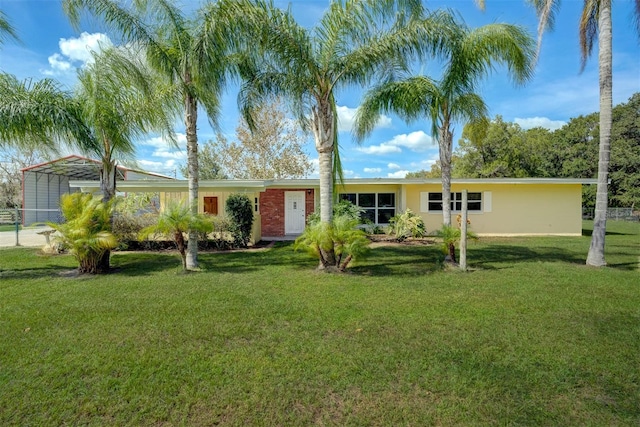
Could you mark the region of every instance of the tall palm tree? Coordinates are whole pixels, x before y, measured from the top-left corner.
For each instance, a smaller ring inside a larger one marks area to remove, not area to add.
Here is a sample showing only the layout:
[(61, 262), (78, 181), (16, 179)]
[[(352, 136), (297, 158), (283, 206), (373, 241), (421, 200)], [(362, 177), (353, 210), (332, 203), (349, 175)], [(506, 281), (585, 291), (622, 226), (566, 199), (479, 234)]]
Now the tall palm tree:
[[(357, 0), (332, 1), (317, 25), (312, 30), (297, 23), (290, 11), (279, 10), (268, 0), (246, 0), (241, 3), (249, 32), (259, 38), (261, 51), (257, 52), (253, 62), (243, 63), (241, 69), (244, 81), (239, 96), (242, 112), (248, 124), (252, 126), (251, 112), (269, 95), (278, 95), (289, 102), (293, 112), (304, 129), (311, 129), (319, 159), (321, 222), (328, 226), (332, 222), (333, 189), (335, 174), (340, 174), (337, 127), (336, 94), (339, 89), (352, 84), (363, 85), (375, 78), (388, 78), (407, 68), (408, 57), (424, 48), (419, 42), (429, 39), (430, 47), (437, 47), (447, 14), (434, 15), (428, 20), (422, 22), (423, 9), (420, 1), (406, 0), (401, 1)], [(334, 251), (330, 248), (324, 256), (328, 265), (333, 265)], [(418, 35), (420, 30), (426, 35), (421, 41)]]
[(518, 26), (506, 24), (491, 24), (473, 30), (460, 22), (456, 31), (450, 32), (444, 48), (445, 66), (441, 77), (438, 81), (426, 76), (417, 76), (398, 81), (387, 82), (370, 90), (358, 110), (354, 129), (356, 138), (360, 141), (371, 132), (381, 112), (394, 112), (408, 121), (423, 119), (431, 120), (432, 136), (438, 141), (442, 182), (443, 225), (451, 226), (451, 208), (450, 204), (451, 184), (452, 126), (457, 122), (477, 122), (486, 118), (487, 108), (481, 96), (476, 93), (477, 84), (492, 71), (495, 64), (505, 64), (515, 83), (523, 83), (531, 77), (533, 70), (534, 42), (525, 30)]
[[(231, 37), (232, 32), (218, 30), (232, 28), (231, 21), (223, 15), (225, 2), (205, 4), (195, 15), (195, 19), (191, 19), (176, 2), (169, 0), (137, 0), (127, 5), (117, 0), (64, 0), (63, 6), (73, 25), (79, 25), (81, 11), (87, 11), (92, 15), (103, 20), (106, 26), (128, 42), (132, 42), (145, 48), (149, 62), (154, 68), (172, 80), (177, 89), (182, 107), (183, 117), (186, 130), (189, 202), (194, 215), (198, 209), (198, 146), (197, 129), (198, 107), (203, 107), (211, 121), (215, 124), (220, 110), (220, 98), (224, 85), (228, 60), (226, 55), (231, 44), (224, 37)], [(187, 254), (187, 268), (192, 269), (197, 267), (197, 250), (198, 234), (196, 230), (189, 230)]]
[[(600, 100), (600, 122), (598, 175), (596, 195), (596, 205), (592, 236), (586, 262), (587, 265), (599, 267), (606, 265), (605, 256), (605, 244), (608, 198), (608, 177), (612, 120), (612, 30), (611, 7), (612, 0), (585, 0), (579, 25), (579, 37), (581, 50), (582, 70), (591, 55), (595, 40), (598, 39), (598, 53)], [(560, 0), (526, 0), (536, 7), (539, 16), (538, 37), (538, 45), (540, 45), (543, 32), (553, 26), (555, 14), (560, 4)], [(636, 24), (640, 24), (640, 0), (634, 0)]]
[[(123, 48), (110, 48), (93, 55), (94, 61), (77, 73), (79, 83), (74, 95), (82, 107), (83, 113), (83, 120), (92, 131), (94, 138), (84, 141), (75, 142), (86, 153), (101, 160), (100, 183), (104, 203), (115, 197), (117, 161), (134, 161), (135, 149), (135, 141), (141, 137), (152, 132), (162, 132), (172, 144), (177, 144), (173, 128), (173, 118), (180, 109), (170, 85), (159, 75), (150, 68), (137, 51)], [(171, 108), (156, 108), (163, 104)]]
[[(116, 191), (116, 175), (117, 160), (131, 158), (135, 150), (135, 139), (152, 131), (165, 133), (170, 141), (174, 141), (172, 114), (177, 109), (174, 104), (173, 110), (156, 108), (168, 95), (156, 74), (142, 63), (134, 52), (118, 48), (111, 48), (94, 55), (94, 63), (79, 72), (79, 85), (75, 92), (65, 92), (51, 80), (24, 83), (7, 74), (0, 75), (0, 96), (4, 100), (0, 105), (0, 139), (21, 146), (39, 144), (54, 150), (62, 145), (72, 146), (101, 160), (100, 175), (100, 185), (105, 203), (112, 199)], [(106, 272), (109, 267), (109, 251), (105, 251), (99, 269)]]

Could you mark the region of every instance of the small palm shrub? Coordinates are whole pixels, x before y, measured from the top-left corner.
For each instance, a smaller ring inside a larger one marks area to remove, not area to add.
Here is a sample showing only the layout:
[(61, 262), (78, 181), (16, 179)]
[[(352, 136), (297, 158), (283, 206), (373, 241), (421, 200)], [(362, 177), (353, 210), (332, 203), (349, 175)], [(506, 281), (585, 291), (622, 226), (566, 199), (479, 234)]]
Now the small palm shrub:
[(234, 246), (239, 247), (247, 247), (251, 236), (253, 221), (253, 206), (251, 201), (247, 195), (235, 193), (229, 196), (226, 201), (225, 210), (232, 224), (230, 230), (233, 237)]
[(56, 239), (74, 255), (79, 264), (78, 269), (80, 273), (96, 274), (104, 272), (102, 259), (108, 252), (116, 247), (118, 243), (117, 237), (111, 231), (111, 215), (113, 206), (113, 202), (103, 203), (100, 197), (95, 197), (91, 194), (72, 193), (61, 196), (60, 208), (65, 220), (59, 224), (51, 222), (47, 224), (58, 232)]
[(389, 225), (388, 234), (394, 236), (399, 242), (411, 237), (413, 238), (424, 237), (427, 233), (427, 232), (424, 222), (421, 217), (412, 212), (409, 208), (404, 213), (398, 214), (392, 217), (389, 221)]
[[(457, 265), (457, 261), (455, 247), (459, 243), (461, 236), (461, 229), (457, 227), (444, 225), (443, 224), (442, 228), (436, 231), (435, 235), (441, 239), (442, 239), (442, 248), (447, 257), (446, 261), (450, 262)], [(478, 236), (474, 233), (468, 230), (467, 233), (467, 238), (473, 240), (478, 240)]]
[(169, 203), (160, 214), (156, 223), (143, 229), (140, 233), (139, 238), (145, 239), (154, 234), (160, 234), (172, 237), (182, 258), (183, 271), (187, 269), (186, 256), (186, 248), (185, 235), (190, 229), (200, 232), (211, 232), (213, 229), (213, 224), (207, 216), (202, 214), (193, 214), (191, 209), (186, 202), (173, 202)]
[[(302, 235), (297, 238), (294, 244), (294, 250), (302, 249), (306, 251), (312, 256), (319, 259), (319, 269), (332, 269), (343, 272), (352, 261), (365, 255), (368, 251), (370, 242), (363, 231), (358, 228), (360, 221), (347, 214), (335, 216), (331, 225), (317, 221), (310, 223), (305, 229)], [(333, 247), (336, 259), (328, 259), (325, 254)]]

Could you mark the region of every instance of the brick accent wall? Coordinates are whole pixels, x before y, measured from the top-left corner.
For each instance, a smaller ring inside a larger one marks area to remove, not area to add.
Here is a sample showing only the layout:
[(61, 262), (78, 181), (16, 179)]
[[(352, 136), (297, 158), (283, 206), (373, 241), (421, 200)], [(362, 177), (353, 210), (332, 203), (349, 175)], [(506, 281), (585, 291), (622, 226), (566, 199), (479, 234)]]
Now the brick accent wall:
[(286, 191), (305, 191), (305, 215), (307, 216), (314, 212), (314, 189), (268, 189), (261, 193), (259, 205), (261, 220), (262, 235), (269, 237), (280, 237), (285, 236), (285, 205), (284, 203)]

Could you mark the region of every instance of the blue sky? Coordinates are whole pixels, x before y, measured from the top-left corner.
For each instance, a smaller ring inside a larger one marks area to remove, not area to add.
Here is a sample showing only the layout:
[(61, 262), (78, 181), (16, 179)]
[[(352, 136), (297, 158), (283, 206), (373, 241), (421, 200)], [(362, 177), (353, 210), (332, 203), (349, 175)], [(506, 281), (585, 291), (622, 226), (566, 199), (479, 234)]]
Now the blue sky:
[[(480, 92), (489, 107), (491, 117), (498, 115), (525, 128), (540, 126), (552, 129), (560, 127), (571, 118), (598, 111), (598, 76), (596, 48), (584, 71), (580, 73), (580, 58), (578, 42), (578, 22), (583, 0), (564, 0), (561, 5), (554, 30), (545, 34), (534, 77), (525, 86), (513, 87), (504, 69), (498, 68), (481, 86)], [(71, 28), (58, 0), (0, 0), (0, 7), (18, 32), (23, 44), (5, 43), (0, 50), (0, 70), (11, 73), (22, 79), (54, 78), (70, 89), (74, 86), (76, 72), (89, 58), (89, 49), (111, 39), (97, 24), (86, 23), (79, 32)], [(427, 120), (407, 124), (395, 116), (383, 117), (378, 128), (360, 145), (355, 144), (350, 133), (351, 120), (366, 88), (352, 87), (338, 92), (336, 97), (340, 116), (340, 142), (345, 178), (384, 177), (402, 177), (408, 172), (428, 168), (438, 158), (438, 150), (429, 136), (431, 125)], [(633, 93), (640, 91), (640, 39), (633, 26), (633, 2), (629, 0), (615, 0), (613, 7), (613, 83), (614, 105), (628, 100)], [(535, 11), (522, 0), (486, 0), (486, 11), (478, 10), (473, 0), (458, 0), (440, 1), (433, 0), (426, 3), (431, 10), (447, 7), (458, 11), (470, 27), (500, 22), (522, 25), (535, 37), (537, 25)], [(137, 160), (141, 168), (173, 176), (178, 165), (186, 162), (185, 150), (172, 148), (159, 138), (151, 136), (137, 143)], [(313, 26), (328, 5), (328, 0), (293, 0), (289, 4), (302, 25)], [(238, 118), (235, 87), (229, 87), (224, 96), (221, 129), (230, 139), (234, 139)], [(199, 125), (199, 141), (203, 143), (214, 137), (214, 132), (202, 113)], [(305, 149), (312, 160), (318, 159), (311, 138)], [(197, 8), (201, 1), (182, 0), (187, 8)], [(184, 145), (184, 128), (177, 119), (176, 128)], [(459, 138), (462, 123), (455, 126), (454, 141)], [(420, 68), (433, 69), (429, 64), (423, 64)], [(286, 7), (289, 2), (276, 2)], [(318, 176), (313, 171), (309, 177)]]

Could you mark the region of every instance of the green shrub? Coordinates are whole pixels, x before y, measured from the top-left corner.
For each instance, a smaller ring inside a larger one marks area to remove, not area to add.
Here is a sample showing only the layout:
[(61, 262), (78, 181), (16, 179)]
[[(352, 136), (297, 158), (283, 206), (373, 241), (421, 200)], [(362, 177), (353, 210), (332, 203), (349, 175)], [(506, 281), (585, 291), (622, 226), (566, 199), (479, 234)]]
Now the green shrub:
[(114, 214), (112, 225), (112, 231), (121, 243), (125, 242), (136, 241), (140, 233), (143, 229), (156, 223), (158, 219), (158, 215), (156, 214), (149, 213), (141, 215), (136, 215), (124, 213)]
[(388, 234), (394, 236), (397, 240), (401, 241), (411, 237), (416, 238), (425, 236), (427, 232), (424, 222), (421, 217), (412, 212), (409, 208), (404, 213), (398, 214), (392, 217), (389, 222)]
[(237, 194), (231, 194), (227, 199), (225, 207), (226, 214), (231, 222), (230, 232), (233, 238), (234, 246), (239, 247), (247, 247), (251, 236), (253, 221), (253, 206), (251, 201), (247, 195), (235, 193)]

